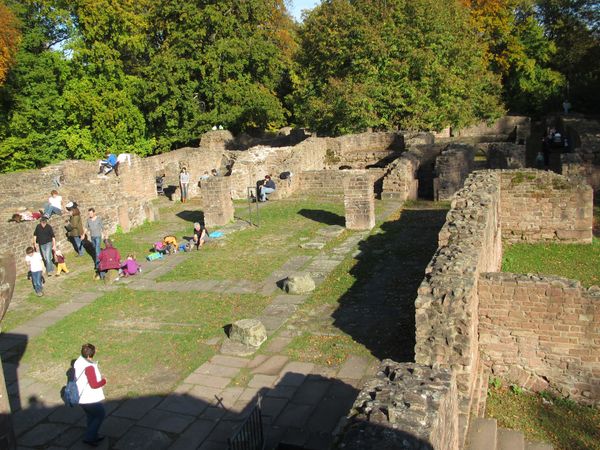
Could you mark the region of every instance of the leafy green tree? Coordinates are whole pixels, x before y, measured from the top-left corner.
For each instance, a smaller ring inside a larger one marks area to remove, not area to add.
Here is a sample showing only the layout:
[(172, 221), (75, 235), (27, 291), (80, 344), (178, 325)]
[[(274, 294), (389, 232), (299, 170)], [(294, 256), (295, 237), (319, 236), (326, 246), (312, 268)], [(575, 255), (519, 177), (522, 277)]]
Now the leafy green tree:
[(418, 0), (414, 1), (394, 0), (328, 0), (309, 13), (300, 32), (300, 48), (297, 59), (296, 93), (294, 97), (297, 119), (322, 132), (338, 134), (363, 130), (368, 127), (379, 128), (441, 129), (449, 125), (463, 126), (479, 120), (493, 118), (501, 113), (499, 80), (487, 68), (483, 47), (474, 31), (470, 29), (468, 11), (453, 0)]

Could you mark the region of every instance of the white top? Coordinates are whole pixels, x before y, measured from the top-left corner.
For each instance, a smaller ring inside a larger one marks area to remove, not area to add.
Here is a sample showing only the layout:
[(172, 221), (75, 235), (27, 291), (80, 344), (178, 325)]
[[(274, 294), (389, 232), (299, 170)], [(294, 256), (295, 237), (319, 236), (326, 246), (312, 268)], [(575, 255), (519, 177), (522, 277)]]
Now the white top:
[(62, 196), (58, 195), (56, 196), (50, 196), (48, 200), (49, 204), (54, 207), (62, 210)]
[(184, 184), (188, 184), (190, 180), (190, 176), (188, 172), (181, 172), (180, 175), (180, 183)]
[(99, 382), (102, 378), (97, 363), (92, 363), (81, 356), (74, 362), (75, 377), (80, 397), (79, 402), (81, 404), (88, 404), (100, 402), (105, 399), (102, 387), (94, 389), (89, 385), (87, 377), (85, 374), (85, 369), (89, 366), (93, 366), (96, 373), (96, 377)]
[(36, 272), (43, 271), (44, 267), (44, 266), (41, 254), (39, 252), (35, 252), (31, 255), (26, 255), (26, 257), (25, 258), (31, 272)]

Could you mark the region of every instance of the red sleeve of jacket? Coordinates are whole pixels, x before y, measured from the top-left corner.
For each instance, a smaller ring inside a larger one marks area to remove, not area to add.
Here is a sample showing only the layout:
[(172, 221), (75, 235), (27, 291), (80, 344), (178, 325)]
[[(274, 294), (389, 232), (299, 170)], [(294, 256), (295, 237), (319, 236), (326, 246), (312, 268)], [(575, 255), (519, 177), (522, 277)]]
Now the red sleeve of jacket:
[(86, 367), (85, 372), (89, 384), (91, 388), (96, 389), (102, 387), (106, 384), (106, 380), (105, 379), (99, 380), (97, 380), (95, 370), (93, 366), (90, 366)]

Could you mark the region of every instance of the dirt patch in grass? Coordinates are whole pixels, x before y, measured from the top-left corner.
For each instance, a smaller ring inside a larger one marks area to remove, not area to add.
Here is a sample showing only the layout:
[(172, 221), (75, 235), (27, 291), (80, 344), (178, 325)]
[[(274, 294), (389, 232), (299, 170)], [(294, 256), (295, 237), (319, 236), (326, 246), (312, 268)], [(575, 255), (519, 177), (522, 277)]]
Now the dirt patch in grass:
[(488, 394), (486, 410), (486, 416), (497, 419), (499, 426), (522, 431), (529, 441), (544, 441), (552, 444), (555, 450), (600, 450), (600, 409), (579, 405), (572, 401), (529, 393), (516, 393), (505, 387), (492, 388)]
[(254, 317), (268, 304), (269, 298), (253, 295), (221, 295), (198, 293), (172, 293), (135, 291), (120, 289), (105, 296), (47, 329), (44, 333), (30, 342), (23, 361), (38, 369), (32, 376), (42, 381), (55, 380), (57, 385), (62, 382), (71, 359), (76, 358), (82, 343), (91, 342), (99, 348), (97, 358), (105, 375), (109, 381), (107, 392), (110, 397), (148, 395), (168, 392), (190, 373), (214, 354), (214, 348), (202, 343), (208, 338), (223, 334), (223, 326), (241, 317)]

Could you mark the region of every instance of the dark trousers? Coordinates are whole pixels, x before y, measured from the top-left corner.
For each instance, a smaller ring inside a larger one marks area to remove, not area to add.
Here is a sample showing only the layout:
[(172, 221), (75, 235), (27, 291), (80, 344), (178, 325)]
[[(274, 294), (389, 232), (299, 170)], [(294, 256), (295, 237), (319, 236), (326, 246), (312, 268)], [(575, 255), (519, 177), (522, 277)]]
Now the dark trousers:
[(83, 440), (87, 442), (95, 442), (98, 438), (98, 432), (101, 425), (105, 417), (105, 410), (103, 404), (100, 402), (96, 403), (86, 404), (81, 404), (82, 407), (86, 414), (87, 420), (87, 428)]

